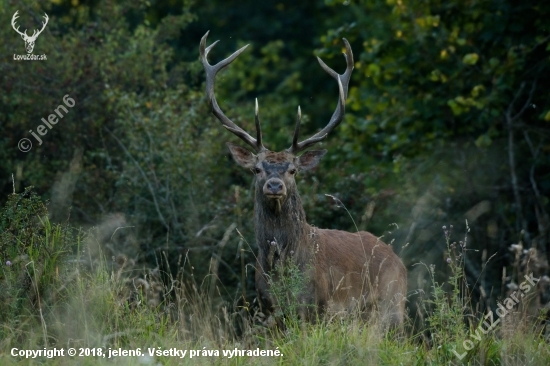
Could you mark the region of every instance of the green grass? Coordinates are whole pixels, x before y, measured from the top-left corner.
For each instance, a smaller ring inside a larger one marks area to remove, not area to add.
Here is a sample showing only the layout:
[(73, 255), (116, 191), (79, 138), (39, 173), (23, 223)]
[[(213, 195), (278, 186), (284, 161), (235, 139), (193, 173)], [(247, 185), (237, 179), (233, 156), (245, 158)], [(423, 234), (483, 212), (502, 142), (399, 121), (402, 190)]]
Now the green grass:
[[(279, 281), (273, 284), (275, 297), (284, 298), (285, 330), (278, 330), (265, 327), (243, 308), (214, 296), (203, 284), (209, 283), (208, 279), (197, 281), (185, 276), (183, 271), (163, 276), (158, 269), (141, 268), (126, 258), (105, 258), (102, 253), (86, 247), (95, 242), (93, 235), (81, 233), (62, 224), (53, 224), (46, 218), (44, 209), (30, 192), (19, 195), (13, 195), (3, 212), (1, 249), (12, 265), (6, 265), (4, 256), (0, 272), (0, 364), (97, 365), (326, 365), (445, 365), (449, 364), (488, 365), (550, 365), (550, 348), (541, 333), (540, 321), (519, 318), (521, 326), (510, 331), (510, 325), (503, 323), (487, 334), (460, 360), (453, 352), (463, 353), (463, 343), (481, 320), (480, 314), (468, 323), (465, 319), (470, 302), (469, 292), (465, 291), (461, 257), (456, 245), (447, 240), (452, 275), (448, 279), (449, 292), (432, 277), (433, 291), (422, 303), (427, 316), (420, 331), (410, 320), (402, 332), (383, 332), (375, 318), (365, 322), (358, 316), (320, 318), (315, 324), (300, 322), (297, 309), (299, 290), (305, 286), (295, 265), (279, 271)], [(91, 356), (29, 359), (11, 356), (11, 349), (32, 350), (62, 348), (67, 352), (68, 347), (106, 352), (110, 349), (139, 350), (146, 356), (149, 348), (188, 350), (185, 358), (170, 356), (104, 358)], [(280, 352), (279, 357), (243, 356), (229, 357), (222, 352), (240, 350), (268, 350)], [(219, 356), (207, 356), (208, 351), (219, 351)], [(184, 257), (179, 265), (191, 266)], [(433, 268), (426, 264), (426, 271), (433, 273)]]

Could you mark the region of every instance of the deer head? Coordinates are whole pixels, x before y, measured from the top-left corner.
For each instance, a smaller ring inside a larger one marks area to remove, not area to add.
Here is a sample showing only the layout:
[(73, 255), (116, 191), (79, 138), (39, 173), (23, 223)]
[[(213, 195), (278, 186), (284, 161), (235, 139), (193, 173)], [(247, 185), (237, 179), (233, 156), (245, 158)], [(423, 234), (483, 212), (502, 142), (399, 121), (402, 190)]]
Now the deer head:
[(46, 12), (44, 16), (45, 22), (42, 22), (43, 25), (40, 31), (34, 30), (32, 35), (30, 37), (26, 33), (27, 29), (23, 32), (19, 31), (19, 25), (16, 29), (16, 20), (19, 16), (18, 15), (18, 11), (16, 11), (12, 18), (11, 24), (13, 28), (17, 33), (21, 35), (25, 43), (25, 47), (28, 54), (32, 53), (37, 37), (40, 35), (45, 28), (47, 24), (49, 19)]
[(228, 144), (231, 153), (236, 162), (241, 166), (252, 170), (256, 177), (256, 193), (261, 192), (260, 197), (266, 205), (278, 212), (288, 199), (295, 191), (295, 175), (301, 170), (306, 170), (314, 168), (327, 151), (323, 150), (316, 150), (308, 151), (301, 155), (298, 154), (324, 139), (330, 131), (339, 125), (344, 115), (349, 81), (354, 67), (352, 50), (347, 39), (343, 39), (346, 50), (345, 57), (347, 64), (346, 71), (341, 76), (330, 68), (318, 57), (318, 60), (322, 68), (337, 81), (339, 90), (338, 104), (329, 122), (323, 129), (304, 141), (298, 142), (301, 119), (301, 110), (298, 106), (297, 120), (291, 147), (281, 152), (272, 152), (263, 145), (259, 116), (257, 98), (255, 110), (256, 137), (254, 138), (238, 126), (225, 115), (217, 103), (214, 91), (214, 85), (215, 77), (219, 70), (228, 65), (238, 57), (248, 45), (244, 46), (227, 58), (214, 65), (210, 65), (207, 60), (208, 53), (218, 41), (206, 48), (207, 32), (200, 41), (200, 57), (206, 72), (206, 91), (209, 102), (213, 109), (213, 113), (220, 121), (225, 128), (237, 136), (252, 148), (253, 152), (248, 149), (229, 143)]

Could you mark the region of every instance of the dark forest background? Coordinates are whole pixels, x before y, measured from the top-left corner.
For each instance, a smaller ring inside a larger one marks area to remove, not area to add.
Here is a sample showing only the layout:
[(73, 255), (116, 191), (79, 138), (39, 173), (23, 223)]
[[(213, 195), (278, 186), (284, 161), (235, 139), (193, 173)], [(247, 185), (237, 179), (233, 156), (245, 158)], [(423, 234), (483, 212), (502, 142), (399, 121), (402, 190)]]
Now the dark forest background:
[[(107, 259), (122, 253), (142, 267), (174, 266), (182, 254), (190, 259), (196, 279), (211, 273), (213, 260), (218, 264), (222, 297), (236, 297), (244, 291), (249, 302), (255, 297), (251, 266), (242, 278), (242, 264), (254, 263), (252, 174), (238, 167), (230, 158), (225, 141), (239, 142), (211, 115), (204, 92), (204, 71), (198, 57), (199, 39), (210, 29), (208, 44), (221, 40), (208, 58), (213, 64), (247, 43), (250, 47), (217, 78), (216, 98), (228, 116), (249, 132), (254, 132), (254, 98), (258, 98), (266, 146), (278, 151), (290, 147), (297, 106), (302, 106), (304, 135), (315, 133), (327, 123), (337, 103), (337, 84), (318, 66), (316, 55), (338, 72), (345, 71), (342, 37), (349, 39), (356, 59), (344, 121), (322, 144), (329, 152), (317, 170), (298, 176), (298, 185), (309, 221), (318, 227), (370, 231), (392, 245), (409, 270), (409, 290), (431, 287), (424, 269), (414, 263), (434, 264), (436, 275), (444, 279), (448, 274), (444, 225), (456, 242), (466, 240), (465, 272), (480, 305), (492, 307), (510, 284), (519, 281), (513, 266), (528, 255), (536, 277), (548, 274), (550, 255), (550, 21), (550, 3), (532, 0), (438, 1), (372, 0), (260, 1), (204, 1), (170, 0), (148, 1), (6, 1), (0, 3), (0, 202), (3, 206), (12, 192), (21, 192), (30, 185), (48, 204), (50, 219), (77, 227), (102, 229)], [(18, 9), (20, 29), (38, 29), (46, 12), (50, 23), (36, 41), (34, 54), (47, 54), (47, 61), (14, 61), (13, 54), (25, 54), (24, 43), (9, 22)], [(37, 143), (30, 133), (62, 103), (67, 93), (77, 104)], [(17, 148), (22, 137), (33, 141), (33, 149), (25, 154)], [(349, 213), (324, 194), (334, 195), (344, 204)], [(172, 265), (159, 260), (165, 252)], [(541, 301), (546, 304), (549, 295), (542, 294)]]

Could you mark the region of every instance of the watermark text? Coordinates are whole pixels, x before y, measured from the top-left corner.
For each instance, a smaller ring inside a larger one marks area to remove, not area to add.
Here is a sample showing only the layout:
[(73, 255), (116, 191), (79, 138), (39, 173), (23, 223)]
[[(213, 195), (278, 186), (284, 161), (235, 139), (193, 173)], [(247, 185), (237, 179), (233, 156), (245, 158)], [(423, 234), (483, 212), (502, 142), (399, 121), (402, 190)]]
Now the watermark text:
[[(59, 118), (63, 118), (65, 114), (69, 113), (69, 109), (75, 106), (75, 101), (68, 94), (63, 97), (63, 104), (61, 104), (54, 110), (55, 114), (51, 114), (47, 117), (47, 121), (44, 117), (40, 120), (44, 123), (37, 126), (36, 131), (38, 136), (32, 129), (28, 131), (41, 146), (43, 142), (39, 136), (45, 136), (53, 127), (55, 125), (59, 122)], [(32, 141), (28, 138), (23, 138), (19, 141), (18, 146), (19, 150), (23, 152), (29, 152), (32, 148)]]

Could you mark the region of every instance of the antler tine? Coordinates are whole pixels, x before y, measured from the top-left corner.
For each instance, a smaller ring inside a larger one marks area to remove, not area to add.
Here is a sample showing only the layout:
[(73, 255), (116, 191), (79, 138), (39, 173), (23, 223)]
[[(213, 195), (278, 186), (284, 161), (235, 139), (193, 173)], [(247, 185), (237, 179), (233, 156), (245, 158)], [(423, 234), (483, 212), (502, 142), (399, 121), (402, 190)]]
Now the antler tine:
[(18, 25), (16, 29), (16, 19), (19, 18), (18, 11), (16, 11), (13, 16), (12, 19), (12, 23), (11, 21), (12, 27), (15, 31), (21, 35), (25, 35), (26, 37), (26, 30), (23, 32), (19, 31), (19, 26)]
[(293, 149), (297, 149), (298, 147), (298, 138), (300, 130), (301, 120), (301, 109), (299, 105), (298, 108), (296, 123), (293, 139), (291, 150)]
[(265, 149), (263, 146), (262, 141), (262, 137), (260, 124), (259, 117), (259, 112), (258, 101), (256, 97), (255, 99), (255, 124), (257, 135), (256, 141), (256, 145), (262, 147), (260, 148)]
[(213, 109), (213, 113), (225, 128), (240, 138), (246, 143), (252, 147), (256, 152), (260, 152), (266, 150), (261, 141), (261, 130), (259, 124), (257, 101), (255, 115), (257, 135), (257, 139), (254, 138), (228, 118), (222, 111), (217, 102), (214, 92), (214, 87), (216, 74), (223, 68), (227, 66), (232, 62), (245, 50), (248, 45), (245, 46), (235, 52), (227, 58), (214, 65), (210, 65), (207, 60), (208, 53), (216, 45), (218, 41), (216, 41), (206, 48), (206, 41), (209, 31), (202, 37), (200, 44), (200, 57), (206, 73), (206, 91), (209, 102)]
[(45, 12), (44, 18), (45, 20), (46, 21), (41, 23), (43, 23), (43, 26), (41, 30), (39, 31), (38, 32), (37, 36), (44, 30), (48, 22), (49, 18)]
[(338, 82), (339, 94), (338, 104), (328, 124), (319, 132), (307, 139), (301, 142), (297, 142), (300, 126), (299, 126), (301, 118), (298, 118), (292, 145), (287, 151), (296, 154), (308, 148), (322, 140), (342, 121), (345, 111), (345, 104), (347, 97), (349, 83), (354, 66), (353, 55), (350, 44), (347, 39), (343, 38), (346, 50), (344, 54), (347, 66), (345, 71), (341, 76), (336, 72), (325, 64), (319, 57), (317, 57), (318, 61), (322, 68)]

